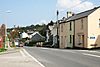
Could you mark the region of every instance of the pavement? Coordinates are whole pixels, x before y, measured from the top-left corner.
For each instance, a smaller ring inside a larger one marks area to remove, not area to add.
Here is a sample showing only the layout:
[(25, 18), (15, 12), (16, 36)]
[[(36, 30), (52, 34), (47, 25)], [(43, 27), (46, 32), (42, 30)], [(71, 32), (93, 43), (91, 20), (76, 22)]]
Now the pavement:
[(12, 48), (10, 49), (9, 49), (5, 52), (0, 53), (0, 67), (45, 67), (33, 57), (24, 50), (26, 49), (20, 48), (16, 48), (18, 49)]

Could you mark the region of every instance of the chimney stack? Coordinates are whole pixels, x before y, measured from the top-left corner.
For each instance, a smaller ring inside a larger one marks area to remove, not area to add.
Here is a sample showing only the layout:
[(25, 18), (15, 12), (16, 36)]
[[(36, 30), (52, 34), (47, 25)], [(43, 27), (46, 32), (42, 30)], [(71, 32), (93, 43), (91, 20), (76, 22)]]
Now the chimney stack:
[(67, 18), (73, 16), (75, 14), (73, 12), (69, 11), (67, 13)]

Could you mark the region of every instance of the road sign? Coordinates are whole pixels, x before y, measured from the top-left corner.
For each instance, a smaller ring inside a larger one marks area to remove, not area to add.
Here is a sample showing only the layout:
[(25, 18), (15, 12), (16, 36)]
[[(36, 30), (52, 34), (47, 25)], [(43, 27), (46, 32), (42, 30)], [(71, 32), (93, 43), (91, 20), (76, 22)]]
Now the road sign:
[(91, 38), (90, 36), (90, 39), (94, 39), (96, 38), (92, 36)]

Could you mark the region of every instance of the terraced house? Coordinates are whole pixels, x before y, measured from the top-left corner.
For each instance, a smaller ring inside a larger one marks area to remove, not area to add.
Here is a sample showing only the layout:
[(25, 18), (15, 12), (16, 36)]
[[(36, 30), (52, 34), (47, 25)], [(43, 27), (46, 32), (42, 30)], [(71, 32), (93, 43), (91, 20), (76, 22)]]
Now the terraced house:
[(100, 47), (100, 7), (96, 7), (90, 10), (85, 11), (74, 15), (75, 16), (72, 16), (68, 19), (66, 21), (66, 26), (64, 26), (64, 29), (66, 27), (66, 33), (67, 31), (66, 36), (67, 34), (66, 38), (67, 42), (66, 40), (67, 47), (74, 48), (72, 47), (87, 48), (95, 48)]
[(61, 48), (66, 48), (67, 46), (67, 37), (66, 39), (67, 35), (67, 24), (64, 18), (59, 24), (59, 30), (60, 28), (59, 33), (59, 41), (60, 39), (59, 43), (60, 41), (59, 46)]
[(69, 22), (68, 24), (67, 19), (74, 14), (71, 12), (67, 12), (67, 18), (65, 18), (63, 17), (59, 24), (59, 41), (60, 39), (59, 43), (60, 41), (59, 45), (61, 49), (62, 48), (72, 47), (72, 46), (69, 40), (69, 35), (73, 33), (69, 31), (70, 29), (72, 32), (72, 29), (73, 25), (72, 27), (73, 23), (71, 26), (69, 30)]

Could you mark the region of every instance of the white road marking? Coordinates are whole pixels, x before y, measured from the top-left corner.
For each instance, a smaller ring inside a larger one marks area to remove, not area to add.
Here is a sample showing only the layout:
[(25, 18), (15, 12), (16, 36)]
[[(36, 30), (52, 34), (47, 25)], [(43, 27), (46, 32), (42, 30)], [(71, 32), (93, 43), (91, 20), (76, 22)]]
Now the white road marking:
[(50, 49), (48, 48), (40, 48), (43, 49)]
[(96, 51), (89, 51), (95, 53), (100, 53), (100, 52)]
[[(73, 53), (76, 54), (80, 54), (80, 53), (77, 52), (83, 52), (96, 53), (100, 53), (100, 52), (91, 50), (62, 50), (58, 49), (46, 48), (42, 48), (40, 49), (48, 50), (59, 51), (59, 50), (65, 52)], [(81, 53), (81, 54), (86, 55), (94, 57), (100, 57), (99, 55), (90, 54), (86, 53)]]
[(20, 53), (21, 53), (23, 57), (27, 57), (26, 56), (20, 49)]
[(100, 56), (98, 55), (91, 54), (85, 53), (81, 53), (84, 55), (95, 57), (96, 57), (100, 58)]
[(77, 52), (69, 50), (61, 50), (64, 52), (74, 53), (78, 53)]
[(76, 50), (74, 51), (86, 52), (91, 52), (88, 50)]
[(29, 54), (26, 50), (22, 48), (23, 51), (30, 57), (42, 67), (46, 67), (41, 63), (35, 58)]
[(74, 51), (86, 52), (96, 53), (100, 53), (99, 51), (87, 50), (76, 50)]
[(73, 53), (77, 53), (77, 52), (69, 50), (63, 50), (59, 49), (47, 48), (40, 48), (44, 50), (48, 50), (59, 51), (68, 52)]

